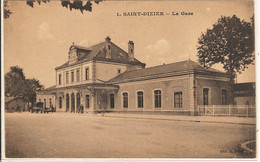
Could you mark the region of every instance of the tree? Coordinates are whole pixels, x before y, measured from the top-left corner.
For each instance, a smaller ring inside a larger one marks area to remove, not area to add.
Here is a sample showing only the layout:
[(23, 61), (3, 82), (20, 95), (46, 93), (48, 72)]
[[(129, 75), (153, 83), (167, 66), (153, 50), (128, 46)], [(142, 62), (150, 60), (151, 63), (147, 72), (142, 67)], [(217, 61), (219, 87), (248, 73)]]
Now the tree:
[(241, 20), (235, 15), (231, 17), (227, 17), (223, 16), (214, 24), (212, 29), (207, 29), (206, 33), (202, 33), (202, 34), (198, 41), (197, 54), (198, 58), (198, 62), (205, 67), (209, 68), (213, 65), (218, 63), (222, 64), (224, 69), (229, 76), (229, 81), (231, 96), (231, 103), (233, 103), (233, 88), (234, 80), (237, 74), (245, 70), (248, 66), (248, 65), (252, 64), (255, 58), (254, 55), (254, 15), (251, 19), (252, 23)]
[(8, 4), (7, 0), (5, 0), (3, 1), (4, 7), (4, 17), (5, 19), (11, 17), (9, 16), (13, 13), (9, 10), (11, 9), (8, 9)]
[(44, 88), (43, 85), (40, 84), (39, 80), (38, 80), (34, 78), (32, 79), (26, 79), (23, 90), (23, 94), (24, 98), (27, 102), (31, 102), (33, 105), (36, 100), (36, 91), (42, 90)]
[[(60, 0), (61, 2), (61, 6), (64, 7), (69, 8), (70, 10), (74, 9), (76, 10), (80, 10), (83, 15), (83, 11), (87, 11), (91, 12), (92, 10), (92, 1), (90, 0), (86, 0), (85, 4), (84, 1), (85, 0)], [(36, 1), (40, 6), (41, 2), (45, 3), (50, 2), (50, 0), (26, 0), (26, 4), (32, 7), (33, 8)], [(8, 8), (7, 10), (7, 1), (9, 0), (5, 0), (4, 3), (4, 19), (9, 18), (12, 13)], [(94, 0), (95, 3), (98, 4), (103, 0)]]
[(26, 79), (24, 73), (23, 74), (23, 69), (17, 66), (12, 66), (7, 74), (5, 74), (5, 96), (8, 97), (22, 97), (26, 100), (24, 101), (30, 102), (33, 104), (36, 98), (36, 91), (41, 90), (45, 87), (44, 86), (40, 84), (39, 80), (32, 78), (34, 79)]
[(21, 68), (17, 66), (14, 66), (10, 68), (10, 73), (9, 71), (6, 75), (5, 73), (5, 96), (7, 97), (11, 97), (11, 96), (15, 97), (22, 96), (23, 94), (23, 85), (25, 81), (25, 76), (22, 69)]

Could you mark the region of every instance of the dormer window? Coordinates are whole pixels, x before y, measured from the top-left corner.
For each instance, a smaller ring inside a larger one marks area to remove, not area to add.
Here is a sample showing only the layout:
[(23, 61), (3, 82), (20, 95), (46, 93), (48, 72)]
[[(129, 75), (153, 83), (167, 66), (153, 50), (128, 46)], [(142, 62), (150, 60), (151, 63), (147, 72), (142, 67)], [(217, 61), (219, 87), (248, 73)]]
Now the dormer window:
[(71, 64), (75, 63), (78, 59), (78, 51), (77, 50), (74, 46), (73, 44), (71, 47), (70, 46), (68, 61), (69, 59), (69, 64)]
[(119, 67), (117, 71), (118, 73), (119, 75), (121, 73), (121, 69)]

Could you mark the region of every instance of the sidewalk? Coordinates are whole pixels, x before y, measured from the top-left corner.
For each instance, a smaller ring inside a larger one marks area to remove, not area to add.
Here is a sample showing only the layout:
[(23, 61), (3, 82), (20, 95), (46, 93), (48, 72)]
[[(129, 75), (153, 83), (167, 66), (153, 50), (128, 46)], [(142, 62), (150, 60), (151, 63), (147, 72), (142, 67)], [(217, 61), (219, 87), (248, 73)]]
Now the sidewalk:
[(147, 114), (140, 114), (122, 113), (106, 113), (105, 112), (104, 117), (109, 117), (126, 118), (145, 119), (164, 120), (179, 121), (192, 122), (196, 122), (215, 123), (236, 124), (247, 125), (256, 125), (256, 118), (254, 117), (245, 118), (247, 117), (221, 117), (203, 116), (185, 116), (173, 115)]

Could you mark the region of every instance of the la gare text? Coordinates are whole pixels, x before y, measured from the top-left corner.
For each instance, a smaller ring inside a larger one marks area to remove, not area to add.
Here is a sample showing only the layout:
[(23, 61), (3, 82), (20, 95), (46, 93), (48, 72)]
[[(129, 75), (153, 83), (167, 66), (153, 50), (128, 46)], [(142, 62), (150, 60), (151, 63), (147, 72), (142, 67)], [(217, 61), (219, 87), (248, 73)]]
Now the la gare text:
[(183, 11), (181, 12), (129, 12), (117, 13), (117, 16), (191, 16), (195, 14), (192, 12), (187, 12)]

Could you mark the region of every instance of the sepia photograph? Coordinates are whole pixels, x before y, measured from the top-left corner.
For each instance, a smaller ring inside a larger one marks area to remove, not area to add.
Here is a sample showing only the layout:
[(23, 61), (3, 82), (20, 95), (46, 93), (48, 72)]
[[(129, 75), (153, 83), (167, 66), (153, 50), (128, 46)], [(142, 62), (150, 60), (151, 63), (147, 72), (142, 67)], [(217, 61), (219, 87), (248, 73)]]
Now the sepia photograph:
[(121, 161), (135, 158), (146, 160), (170, 160), (187, 158), (204, 159), (212, 158), (216, 159), (257, 160), (256, 138), (257, 134), (256, 119), (256, 87), (255, 16), (255, 0), (216, 1), (212, 0), (169, 1), (149, 0), (138, 1), (132, 0), (123, 1), (93, 0), (2, 0), (2, 35), (1, 54), (2, 58), (1, 125), (1, 160), (18, 160), (48, 158), (94, 160), (100, 159), (107, 160), (112, 158)]

